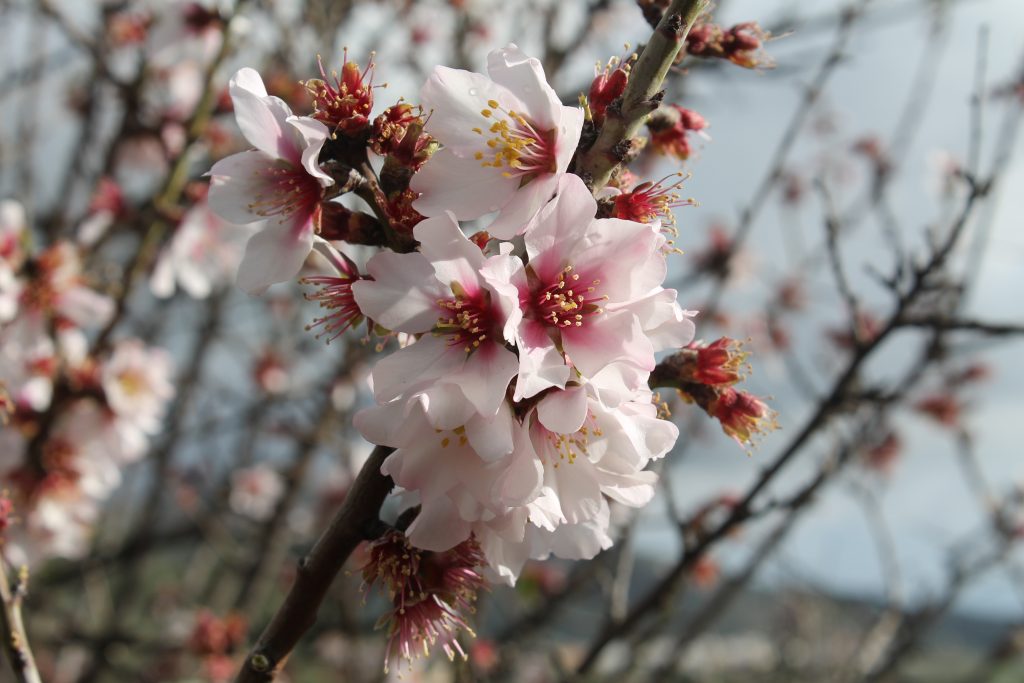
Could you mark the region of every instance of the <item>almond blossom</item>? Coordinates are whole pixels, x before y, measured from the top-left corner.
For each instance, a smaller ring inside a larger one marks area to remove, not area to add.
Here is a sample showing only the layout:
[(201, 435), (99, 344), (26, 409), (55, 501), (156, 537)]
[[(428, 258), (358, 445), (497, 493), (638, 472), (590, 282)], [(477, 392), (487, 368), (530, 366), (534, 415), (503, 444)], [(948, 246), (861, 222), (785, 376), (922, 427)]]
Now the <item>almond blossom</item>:
[[(489, 420), (475, 414), (461, 424), (456, 416), (439, 428), (432, 398), (448, 399), (442, 391), (365, 409), (356, 416), (355, 425), (368, 440), (397, 448), (383, 464), (382, 472), (392, 476), (398, 486), (417, 494), (421, 512), (406, 531), (412, 543), (418, 547), (431, 550), (445, 550), (469, 537), (476, 522), (488, 522), (528, 504), (539, 494), (543, 473), (541, 464), (533, 452), (526, 431), (513, 417), (511, 407), (503, 403), (496, 417)], [(527, 515), (521, 514), (518, 537), (521, 541)]]
[[(515, 292), (523, 312), (515, 334), (520, 363), (515, 399), (528, 398), (549, 387), (561, 388), (576, 374), (591, 378), (612, 363), (623, 362), (647, 373), (653, 368), (655, 351), (688, 343), (693, 335), (693, 324), (675, 301), (675, 291), (662, 288), (667, 265), (661, 248), (665, 242), (656, 225), (616, 219), (595, 219), (597, 203), (579, 177), (567, 174), (559, 183), (559, 195), (542, 210), (533, 229), (524, 236), (529, 263), (523, 268), (514, 265), (502, 273), (493, 267), (486, 272), (491, 285), (508, 296)], [(628, 387), (629, 391), (639, 388), (639, 381)]]
[(204, 201), (193, 206), (184, 216), (169, 244), (161, 252), (150, 281), (150, 287), (156, 297), (165, 298), (172, 296), (178, 287), (195, 300), (206, 298), (215, 289), (234, 277), (241, 259), (245, 242), (252, 235), (252, 229), (248, 226), (237, 225), (226, 222)]
[(129, 339), (118, 343), (110, 360), (104, 364), (101, 374), (104, 393), (110, 408), (118, 417), (134, 425), (147, 434), (155, 434), (159, 432), (166, 403), (173, 397), (175, 390), (172, 382), (172, 359), (167, 351), (157, 348), (147, 348), (139, 339)]
[(526, 56), (515, 44), (489, 53), (488, 76), (437, 65), (421, 91), (421, 105), (431, 113), (425, 130), (444, 145), (412, 179), (411, 189), (422, 194), (412, 206), (422, 214), (433, 217), (450, 210), (459, 220), (471, 219), (501, 210), (487, 231), (496, 238), (508, 239), (527, 230), (542, 207), (551, 198), (576, 149), (584, 120), (581, 108), (564, 106), (548, 83), (539, 60)]
[(255, 149), (235, 154), (216, 163), (210, 171), (211, 185), (208, 200), (213, 210), (228, 222), (242, 225), (263, 221), (262, 229), (249, 239), (238, 273), (238, 286), (252, 294), (263, 293), (271, 284), (291, 279), (297, 274), (311, 251), (320, 220), (320, 204), (326, 188), (334, 184), (334, 180), (319, 167), (318, 156), (330, 133), (324, 124), (311, 118), (295, 116), (283, 100), (268, 95), (259, 74), (254, 69), (242, 68), (232, 77), (229, 87), (237, 121), (244, 136)]
[(598, 513), (604, 496), (631, 507), (642, 507), (653, 497), (657, 474), (643, 470), (651, 460), (664, 456), (676, 441), (678, 430), (672, 423), (659, 419), (649, 391), (638, 392), (636, 398), (613, 409), (606, 408), (586, 386), (572, 386), (564, 390), (547, 393), (536, 405), (535, 412), (528, 417), (531, 443), (544, 468), (544, 481), (540, 495), (531, 508), (531, 523), (552, 531), (561, 524), (577, 524), (593, 519)]
[(45, 410), (51, 403), (53, 391), (53, 378), (58, 366), (57, 349), (51, 337), (45, 333), (41, 327), (31, 324), (22, 319), (17, 319), (0, 330), (0, 381), (15, 407), (38, 412)]
[(285, 482), (276, 470), (264, 463), (259, 463), (250, 467), (239, 469), (232, 473), (229, 500), (230, 507), (235, 513), (257, 521), (265, 521), (273, 515), (285, 490)]
[(373, 373), (374, 393), (379, 402), (388, 402), (404, 394), (410, 395), (425, 387), (435, 387), (437, 400), (444, 394), (464, 397), (478, 414), (491, 418), (497, 413), (510, 380), (517, 372), (519, 363), (515, 354), (505, 346), (509, 329), (515, 326), (520, 310), (514, 294), (493, 288), (480, 273), (486, 265), (514, 258), (504, 253), (486, 258), (477, 245), (465, 237), (451, 212), (419, 223), (413, 232), (421, 247), (418, 253), (380, 252), (366, 264), (371, 278), (351, 285), (356, 302), (365, 315), (390, 330), (411, 334), (425, 334), (417, 342), (379, 361)]

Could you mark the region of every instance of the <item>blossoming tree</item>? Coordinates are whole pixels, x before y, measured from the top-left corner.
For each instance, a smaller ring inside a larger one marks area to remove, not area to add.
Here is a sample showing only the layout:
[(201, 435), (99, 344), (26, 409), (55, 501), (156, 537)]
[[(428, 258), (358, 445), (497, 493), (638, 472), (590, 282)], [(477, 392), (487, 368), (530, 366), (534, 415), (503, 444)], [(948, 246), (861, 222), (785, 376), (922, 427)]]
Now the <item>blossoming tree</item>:
[[(76, 9), (41, 0), (24, 25), (83, 55), (89, 78), (67, 83), (79, 143), (42, 198), (31, 162), (4, 183), (0, 214), (0, 521), (4, 647), (18, 681), (188, 680), (321, 680), (342, 671), (355, 680), (445, 670), (460, 680), (557, 680), (611, 673), (670, 681), (691, 644), (711, 627), (830, 484), (840, 482), (859, 491), (887, 562), (894, 551), (875, 497), (902, 450), (898, 411), (920, 415), (951, 430), (983, 514), (986, 547), (960, 551), (942, 595), (918, 606), (891, 602), (834, 673), (872, 681), (892, 675), (967, 584), (993, 567), (1011, 567), (1024, 497), (989, 485), (962, 414), (965, 397), (988, 373), (959, 342), (964, 335), (1013, 339), (1019, 325), (974, 317), (967, 298), (980, 265), (967, 237), (1009, 167), (1022, 108), (1021, 73), (989, 89), (980, 53), (968, 158), (943, 166), (944, 211), (922, 245), (901, 234), (889, 197), (908, 127), (890, 144), (864, 137), (842, 154), (869, 164), (867, 198), (840, 209), (831, 157), (803, 174), (790, 155), (871, 2), (861, 0), (834, 17), (836, 36), (737, 225), (713, 227), (703, 250), (686, 224), (698, 201), (680, 195), (712, 127), (684, 85), (725, 68), (770, 77), (773, 33), (755, 22), (720, 23), (708, 0), (583, 2), (578, 16), (558, 2), (531, 3), (518, 35), (494, 36), (491, 3), (297, 3), (299, 18), (272, 3), (96, 3), (95, 36), (81, 29)], [(750, 315), (727, 296), (751, 262), (745, 243), (769, 198), (796, 214), (810, 185), (822, 199), (825, 232), (792, 271), (774, 275), (761, 310)], [(672, 483), (708, 423), (749, 453), (780, 421), (793, 427), (746, 463), (745, 486), (679, 496)], [(830, 277), (828, 309), (843, 313), (814, 374), (796, 349), (790, 330), (807, 331), (808, 273)], [(742, 384), (761, 357), (778, 360), (806, 396), (790, 420)], [(875, 299), (845, 265), (850, 239), (866, 215), (879, 221), (891, 272), (872, 271)], [(655, 578), (633, 581), (637, 530), (657, 511), (660, 497), (679, 551), (664, 551)], [(627, 16), (643, 29), (641, 43), (567, 87), (570, 57), (607, 58), (589, 39), (614, 35), (614, 19)], [(311, 40), (328, 54), (335, 30), (376, 26), (380, 53), (363, 65), (297, 53)], [(564, 658), (540, 638), (568, 604), (599, 606)], [(749, 552), (719, 581), (718, 548), (750, 528)], [(982, 102), (1006, 112), (991, 159), (982, 155)], [(678, 593), (689, 582), (715, 592), (678, 625)], [(16, 80), (27, 91), (52, 57), (45, 52)], [(18, 119), (26, 144), (47, 145), (24, 114)], [(407, 78), (402, 97), (374, 79)], [(888, 342), (906, 333), (917, 344), (892, 353)], [(558, 39), (559, 26), (575, 22), (576, 40)], [(630, 655), (617, 660), (609, 644), (622, 641)], [(922, 68), (921, 90), (936, 77)]]

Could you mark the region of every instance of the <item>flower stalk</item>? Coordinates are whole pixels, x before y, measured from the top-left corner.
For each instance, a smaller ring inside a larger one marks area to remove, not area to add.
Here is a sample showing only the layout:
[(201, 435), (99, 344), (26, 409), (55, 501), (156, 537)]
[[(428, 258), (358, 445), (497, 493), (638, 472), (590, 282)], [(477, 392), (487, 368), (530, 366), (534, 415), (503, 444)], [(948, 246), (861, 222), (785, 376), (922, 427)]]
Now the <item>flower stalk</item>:
[(709, 0), (673, 0), (633, 67), (621, 100), (608, 107), (605, 121), (594, 144), (577, 158), (576, 172), (586, 180), (595, 191), (604, 187), (624, 157), (622, 151), (623, 143), (634, 138), (651, 113), (657, 109), (663, 96), (662, 85), (690, 30), (710, 4)]

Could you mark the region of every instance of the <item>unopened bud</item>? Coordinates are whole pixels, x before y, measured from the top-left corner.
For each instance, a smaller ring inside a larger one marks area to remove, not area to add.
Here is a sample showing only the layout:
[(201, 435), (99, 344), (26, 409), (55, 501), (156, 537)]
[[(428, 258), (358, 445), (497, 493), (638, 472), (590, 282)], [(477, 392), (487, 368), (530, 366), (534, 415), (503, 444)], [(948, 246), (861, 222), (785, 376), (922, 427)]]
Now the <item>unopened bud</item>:
[(312, 117), (324, 123), (334, 134), (339, 132), (350, 137), (356, 137), (366, 132), (369, 127), (369, 118), (373, 105), (373, 80), (374, 63), (371, 59), (365, 70), (361, 71), (358, 64), (348, 61), (346, 50), (341, 75), (332, 72), (330, 81), (319, 57), (318, 62), (321, 78), (308, 80), (305, 84), (313, 99), (314, 110)]

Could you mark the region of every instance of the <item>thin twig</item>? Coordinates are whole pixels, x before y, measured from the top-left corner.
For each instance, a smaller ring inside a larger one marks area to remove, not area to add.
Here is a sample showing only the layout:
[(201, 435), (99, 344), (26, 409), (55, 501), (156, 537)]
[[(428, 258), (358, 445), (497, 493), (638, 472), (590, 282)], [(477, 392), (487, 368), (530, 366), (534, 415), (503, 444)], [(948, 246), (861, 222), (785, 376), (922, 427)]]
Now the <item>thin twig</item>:
[(19, 683), (42, 683), (33, 655), (25, 629), (21, 613), (21, 608), (25, 594), (28, 576), (25, 566), (19, 571), (16, 584), (12, 586), (8, 576), (6, 560), (0, 557), (0, 598), (3, 604), (0, 614), (0, 628), (2, 628), (3, 649), (6, 654), (15, 679)]

